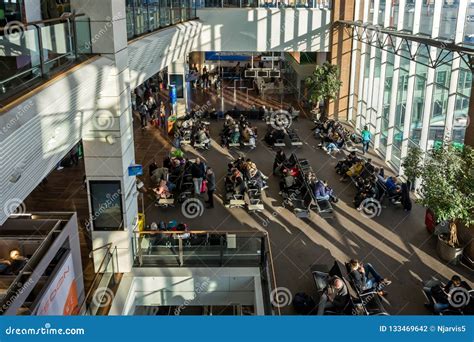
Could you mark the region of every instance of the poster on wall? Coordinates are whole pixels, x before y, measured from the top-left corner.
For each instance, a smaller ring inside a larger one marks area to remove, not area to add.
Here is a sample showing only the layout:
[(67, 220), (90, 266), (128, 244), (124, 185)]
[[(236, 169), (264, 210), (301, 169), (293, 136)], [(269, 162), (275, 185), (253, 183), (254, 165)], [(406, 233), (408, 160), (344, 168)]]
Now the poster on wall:
[(72, 254), (69, 253), (61, 267), (43, 293), (42, 297), (35, 311), (36, 311), (35, 315), (42, 316), (62, 315), (64, 316), (77, 314), (79, 310), (76, 278), (74, 270)]

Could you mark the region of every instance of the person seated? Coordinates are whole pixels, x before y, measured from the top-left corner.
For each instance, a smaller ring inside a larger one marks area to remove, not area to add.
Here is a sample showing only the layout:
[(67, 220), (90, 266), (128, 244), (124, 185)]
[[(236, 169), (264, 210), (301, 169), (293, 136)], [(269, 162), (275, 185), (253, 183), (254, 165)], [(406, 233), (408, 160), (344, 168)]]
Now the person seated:
[(337, 276), (334, 276), (329, 279), (328, 284), (323, 291), (319, 302), (318, 307), (317, 315), (324, 315), (324, 312), (328, 309), (334, 309), (337, 311), (343, 311), (348, 304), (350, 299), (350, 295), (347, 287), (343, 280)]
[(245, 125), (242, 130), (242, 139), (244, 143), (248, 143), (250, 144), (250, 148), (253, 149), (256, 147), (256, 141), (254, 133), (250, 127), (251, 126)]
[(209, 149), (210, 143), (210, 141), (209, 136), (205, 128), (200, 128), (197, 133), (196, 136), (196, 143), (200, 145), (203, 145), (205, 149)]
[(236, 168), (234, 168), (232, 172), (232, 177), (231, 175), (230, 179), (233, 185), (233, 192), (237, 194), (242, 194), (244, 193), (246, 188), (242, 173)]
[(248, 172), (249, 172), (248, 180), (251, 182), (255, 182), (259, 190), (262, 191), (269, 187), (267, 185), (267, 184), (263, 177), (263, 175), (259, 170), (255, 168), (251, 168)]
[(159, 186), (153, 189), (153, 190), (159, 199), (160, 198), (166, 199), (171, 197), (171, 192), (168, 187), (167, 182), (166, 180), (162, 179), (159, 184)]
[(401, 189), (400, 185), (399, 185), (396, 177), (392, 176), (391, 176), (387, 178), (385, 182), (385, 185), (390, 196), (393, 196), (401, 193)]
[(280, 188), (279, 194), (282, 196), (283, 192), (288, 193), (290, 189), (295, 187), (297, 186), (296, 182), (296, 178), (289, 168), (284, 168), (282, 171), (282, 179), (279, 184), (279, 188)]
[(18, 249), (14, 249), (9, 252), (9, 258), (2, 261), (3, 271), (1, 274), (6, 275), (17, 275), (21, 271), (28, 261), (27, 257), (22, 256), (19, 250)]
[(370, 179), (361, 179), (362, 184), (361, 184), (359, 189), (353, 201), (354, 204), (358, 211), (364, 210), (363, 206), (364, 200), (365, 200), (369, 198), (377, 198), (376, 194), (377, 194), (375, 185), (374, 184)]
[(349, 274), (355, 286), (359, 292), (365, 292), (374, 290), (381, 296), (386, 295), (386, 292), (382, 290), (386, 286), (390, 285), (391, 281), (382, 277), (382, 276), (377, 273), (373, 266), (369, 263), (364, 264), (360, 262), (356, 259), (351, 259), (349, 262)]
[(344, 140), (342, 136), (338, 135), (337, 134), (336, 140), (327, 144), (326, 146), (323, 146), (323, 150), (325, 150), (326, 151), (328, 155), (330, 155), (334, 152), (339, 152), (339, 150), (343, 148), (344, 144)]
[(333, 189), (330, 188), (326, 180), (322, 181), (321, 180), (317, 180), (317, 181), (313, 183), (312, 188), (313, 193), (317, 201), (318, 200), (330, 200), (333, 196)]
[(238, 126), (236, 123), (233, 128), (230, 134), (230, 143), (235, 144), (239, 144), (240, 142), (240, 131)]
[(249, 158), (248, 157), (244, 163), (242, 163), (242, 172), (244, 172), (244, 176), (247, 176), (248, 178), (252, 178), (252, 175), (256, 175), (264, 180), (268, 180), (268, 177), (263, 174), (257, 167), (255, 163)]
[[(463, 281), (459, 275), (453, 275), (449, 282), (443, 287), (440, 283), (430, 287), (424, 287), (423, 290), (426, 294), (429, 301), (425, 306), (437, 314), (451, 307), (450, 302), (450, 298), (453, 293), (456, 289), (470, 291), (473, 289), (466, 283), (468, 282)], [(466, 301), (466, 307), (469, 303), (469, 301)]]
[(343, 181), (347, 179), (347, 178), (358, 177), (362, 171), (364, 167), (364, 161), (362, 160), (360, 160), (358, 161), (350, 167), (340, 180)]
[(343, 175), (348, 171), (350, 167), (358, 161), (355, 150), (347, 156), (347, 158), (338, 162), (335, 168), (337, 173), (341, 175)]

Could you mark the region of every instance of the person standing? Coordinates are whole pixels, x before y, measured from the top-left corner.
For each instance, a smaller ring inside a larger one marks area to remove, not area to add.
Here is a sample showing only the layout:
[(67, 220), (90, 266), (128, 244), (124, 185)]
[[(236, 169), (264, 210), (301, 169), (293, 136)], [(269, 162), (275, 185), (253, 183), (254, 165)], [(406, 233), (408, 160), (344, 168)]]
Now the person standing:
[(208, 208), (214, 208), (214, 204), (213, 195), (216, 189), (216, 182), (215, 175), (212, 169), (209, 167), (207, 170), (206, 174), (207, 186), (207, 191), (208, 199), (206, 203), (208, 204)]
[(194, 185), (194, 191), (196, 196), (201, 194), (201, 190), (204, 177), (206, 176), (205, 167), (204, 163), (201, 162), (200, 158), (196, 158), (196, 160), (194, 164), (192, 164), (191, 168), (191, 172)]
[(369, 149), (371, 138), (371, 134), (369, 130), (368, 131), (368, 126), (364, 126), (364, 128), (361, 133), (363, 149), (362, 148), (362, 153), (365, 154)]
[(147, 127), (148, 117), (148, 109), (145, 103), (142, 103), (139, 108), (139, 112), (141, 121), (141, 125), (142, 129), (145, 129)]

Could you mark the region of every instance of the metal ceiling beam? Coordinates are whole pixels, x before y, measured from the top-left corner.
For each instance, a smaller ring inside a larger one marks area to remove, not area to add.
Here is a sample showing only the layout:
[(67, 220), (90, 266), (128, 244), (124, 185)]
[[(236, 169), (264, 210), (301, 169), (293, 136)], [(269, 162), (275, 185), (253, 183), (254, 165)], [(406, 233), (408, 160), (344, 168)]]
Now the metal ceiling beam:
[[(456, 44), (452, 41), (445, 40), (426, 37), (396, 30), (384, 28), (378, 25), (373, 25), (357, 21), (338, 20), (335, 24), (342, 26), (351, 37), (356, 37), (358, 41), (365, 43), (371, 46), (377, 47), (383, 50), (388, 51), (400, 56), (417, 62), (428, 67), (435, 68), (451, 62), (457, 58), (462, 58), (474, 74), (474, 47), (470, 47), (465, 45)], [(437, 48), (436, 58), (433, 60), (430, 52), (431, 48)], [(421, 56), (428, 58), (428, 63), (423, 63), (416, 57)], [(396, 38), (400, 38), (400, 42), (397, 47), (395, 42)], [(409, 56), (404, 55), (403, 51), (408, 52)], [(426, 55), (420, 52), (426, 50)]]

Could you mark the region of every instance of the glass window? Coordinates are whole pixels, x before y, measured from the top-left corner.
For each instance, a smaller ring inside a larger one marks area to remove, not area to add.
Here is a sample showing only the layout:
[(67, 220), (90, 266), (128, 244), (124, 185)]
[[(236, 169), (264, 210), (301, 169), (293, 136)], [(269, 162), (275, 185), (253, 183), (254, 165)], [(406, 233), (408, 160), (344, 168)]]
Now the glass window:
[(378, 24), (382, 26), (384, 26), (385, 14), (386, 4), (386, 0), (380, 0), (379, 10), (378, 17)]
[(441, 12), (440, 26), (439, 33), (439, 37), (445, 38), (450, 40), (454, 40), (458, 15), (459, 3), (455, 4), (453, 0), (449, 1), (443, 1), (443, 6)]
[(419, 32), (426, 35), (431, 36), (432, 34), (433, 19), (434, 5), (435, 0), (428, 0), (422, 2), (421, 12), (420, 27)]
[(465, 23), (464, 38), (464, 42), (469, 44), (473, 44), (474, 46), (474, 5), (472, 4), (468, 7), (467, 11), (467, 15)]
[(370, 0), (369, 3), (368, 17), (367, 22), (369, 23), (373, 23), (374, 13), (374, 4), (375, 0)]
[(382, 119), (381, 126), (381, 130), (380, 141), (379, 150), (381, 153), (381, 154), (385, 156), (386, 154), (387, 143), (388, 137), (388, 129), (389, 123), (388, 125), (388, 120), (384, 119)]
[[(423, 114), (425, 101), (425, 97), (427, 81), (427, 75), (428, 67), (418, 62), (416, 68), (415, 84), (413, 98), (412, 111), (410, 129), (409, 139), (417, 144), (420, 142), (422, 126), (423, 124)], [(427, 59), (423, 57), (418, 57), (417, 61), (425, 63), (427, 62)]]
[(452, 141), (459, 143), (463, 143), (466, 129), (469, 121), (468, 118), (469, 102), (469, 98), (458, 94), (456, 96), (456, 102), (454, 116)]
[(415, 2), (413, 1), (407, 0), (404, 11), (404, 20), (403, 27), (402, 29), (406, 31), (412, 32), (413, 28), (414, 19), (415, 11)]

